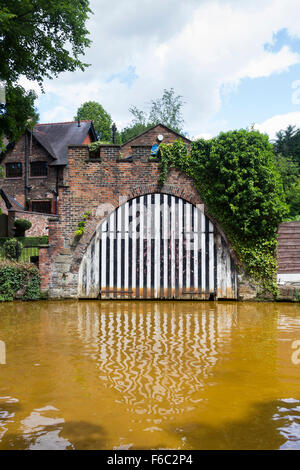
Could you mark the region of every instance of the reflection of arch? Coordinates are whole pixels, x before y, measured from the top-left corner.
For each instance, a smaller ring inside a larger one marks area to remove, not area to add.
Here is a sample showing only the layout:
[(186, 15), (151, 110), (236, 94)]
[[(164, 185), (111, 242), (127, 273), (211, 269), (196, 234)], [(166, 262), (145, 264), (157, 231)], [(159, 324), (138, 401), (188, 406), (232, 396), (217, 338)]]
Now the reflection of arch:
[(214, 223), (197, 207), (181, 197), (160, 193), (154, 193), (132, 198), (110, 213), (106, 219), (99, 224), (82, 260), (79, 272), (79, 296), (93, 298), (175, 298), (202, 298), (215, 297), (236, 298), (236, 274), (234, 262), (224, 238)]
[(201, 302), (196, 303), (168, 302), (117, 302), (85, 303), (78, 303), (78, 331), (80, 338), (88, 347), (89, 354), (97, 363), (100, 378), (106, 386), (119, 393), (120, 400), (127, 405), (133, 414), (146, 415), (151, 420), (160, 417), (168, 417), (172, 414), (181, 414), (189, 407), (195, 404), (195, 395), (199, 398), (204, 383), (213, 372), (216, 364), (222, 357), (222, 348), (230, 338), (230, 334), (236, 313), (237, 304), (217, 304), (212, 310), (210, 304)]
[(6, 364), (6, 346), (4, 341), (0, 340), (0, 364)]

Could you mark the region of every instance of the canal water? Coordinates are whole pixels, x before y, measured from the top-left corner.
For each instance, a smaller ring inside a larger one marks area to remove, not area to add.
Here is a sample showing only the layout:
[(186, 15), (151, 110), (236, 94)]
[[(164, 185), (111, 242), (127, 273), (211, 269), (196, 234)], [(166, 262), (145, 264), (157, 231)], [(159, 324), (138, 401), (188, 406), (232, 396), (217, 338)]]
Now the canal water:
[(300, 448), (300, 304), (278, 303), (199, 302), (110, 301), (46, 302), (0, 304), (0, 449), (296, 449)]

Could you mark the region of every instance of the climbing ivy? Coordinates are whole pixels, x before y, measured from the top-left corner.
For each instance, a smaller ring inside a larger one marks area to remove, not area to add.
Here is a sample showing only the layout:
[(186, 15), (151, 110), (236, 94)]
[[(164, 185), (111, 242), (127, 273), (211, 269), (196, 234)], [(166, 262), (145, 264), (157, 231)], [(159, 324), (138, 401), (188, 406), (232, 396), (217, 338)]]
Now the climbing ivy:
[(266, 136), (257, 131), (241, 129), (224, 133), (220, 133), (217, 137), (207, 141), (202, 139), (192, 142), (190, 151), (185, 143), (179, 140), (171, 144), (160, 144), (159, 151), (161, 172), (160, 183), (164, 183), (169, 168), (175, 167), (191, 177), (204, 203), (208, 206), (210, 214), (219, 221), (224, 231), (227, 235), (245, 270), (252, 280), (256, 282), (261, 289), (261, 296), (268, 293), (277, 294), (276, 274), (277, 270), (276, 250), (277, 246), (277, 232), (278, 224), (284, 219), (288, 210), (285, 200), (281, 178), (275, 167), (273, 148)]
[(38, 270), (33, 264), (29, 263), (12, 261), (7, 260), (5, 261), (1, 261), (0, 266), (0, 301), (12, 301), (17, 297), (23, 300), (36, 300), (41, 298), (40, 285), (40, 278)]

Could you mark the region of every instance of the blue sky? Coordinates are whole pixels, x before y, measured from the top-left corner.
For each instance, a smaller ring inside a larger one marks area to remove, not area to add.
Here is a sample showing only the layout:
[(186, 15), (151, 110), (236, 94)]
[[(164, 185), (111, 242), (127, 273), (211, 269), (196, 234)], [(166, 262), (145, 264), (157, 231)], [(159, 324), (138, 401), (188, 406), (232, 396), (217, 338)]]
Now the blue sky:
[[(120, 130), (130, 122), (129, 107), (135, 105), (146, 110), (150, 101), (161, 96), (164, 88), (174, 88), (176, 93), (182, 95), (185, 102), (184, 110), (185, 128), (190, 137), (218, 135), (219, 131), (245, 127), (255, 123), (256, 127), (274, 137), (275, 133), (289, 124), (300, 126), (300, 25), (299, 19), (300, 8), (298, 0), (253, 0), (249, 2), (245, 0), (133, 0), (91, 0), (91, 6), (94, 13), (87, 24), (93, 44), (83, 59), (92, 65), (84, 72), (66, 73), (45, 82), (45, 95), (39, 93), (38, 106), (41, 122), (72, 120), (78, 107), (87, 100), (99, 101), (110, 114)], [(26, 87), (33, 87), (38, 91), (37, 85), (23, 81)]]

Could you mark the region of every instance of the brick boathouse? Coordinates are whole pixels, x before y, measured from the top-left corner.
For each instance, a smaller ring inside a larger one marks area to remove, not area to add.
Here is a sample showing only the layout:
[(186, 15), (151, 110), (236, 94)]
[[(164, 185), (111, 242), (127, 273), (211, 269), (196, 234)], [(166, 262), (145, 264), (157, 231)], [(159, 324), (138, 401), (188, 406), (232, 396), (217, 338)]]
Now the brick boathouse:
[[(190, 299), (237, 298), (237, 277), (234, 254), (219, 224), (211, 218), (191, 180), (185, 175), (174, 169), (170, 171), (163, 187), (159, 183), (160, 170), (159, 162), (153, 154), (161, 142), (171, 143), (180, 138), (189, 145), (190, 141), (162, 125), (157, 125), (123, 145), (101, 145), (97, 152), (90, 152), (87, 145), (70, 145), (68, 153), (68, 169), (63, 183), (58, 186), (58, 218), (49, 218), (50, 247), (40, 250), (40, 268), (43, 280), (43, 287), (54, 298), (170, 298)], [(87, 211), (91, 214), (87, 220), (84, 234), (79, 239), (74, 236), (78, 224)]]
[[(1, 183), (2, 206), (6, 209), (11, 220), (22, 217), (33, 221), (30, 235), (41, 235), (49, 232), (49, 246), (40, 249), (39, 262), (43, 290), (48, 292), (50, 298), (121, 298), (238, 299), (256, 298), (256, 291), (243, 276), (237, 274), (236, 265), (238, 261), (218, 222), (210, 216), (190, 178), (175, 169), (170, 170), (163, 186), (159, 184), (160, 169), (156, 153), (160, 142), (171, 143), (180, 138), (189, 146), (190, 140), (159, 124), (121, 146), (117, 145), (100, 145), (98, 150), (90, 152), (88, 144), (97, 139), (91, 121), (68, 123), (44, 124), (35, 126), (33, 133), (28, 132), (14, 145), (9, 145), (0, 162), (5, 169), (5, 177)], [(89, 213), (83, 235), (76, 238), (74, 234), (85, 213)]]

